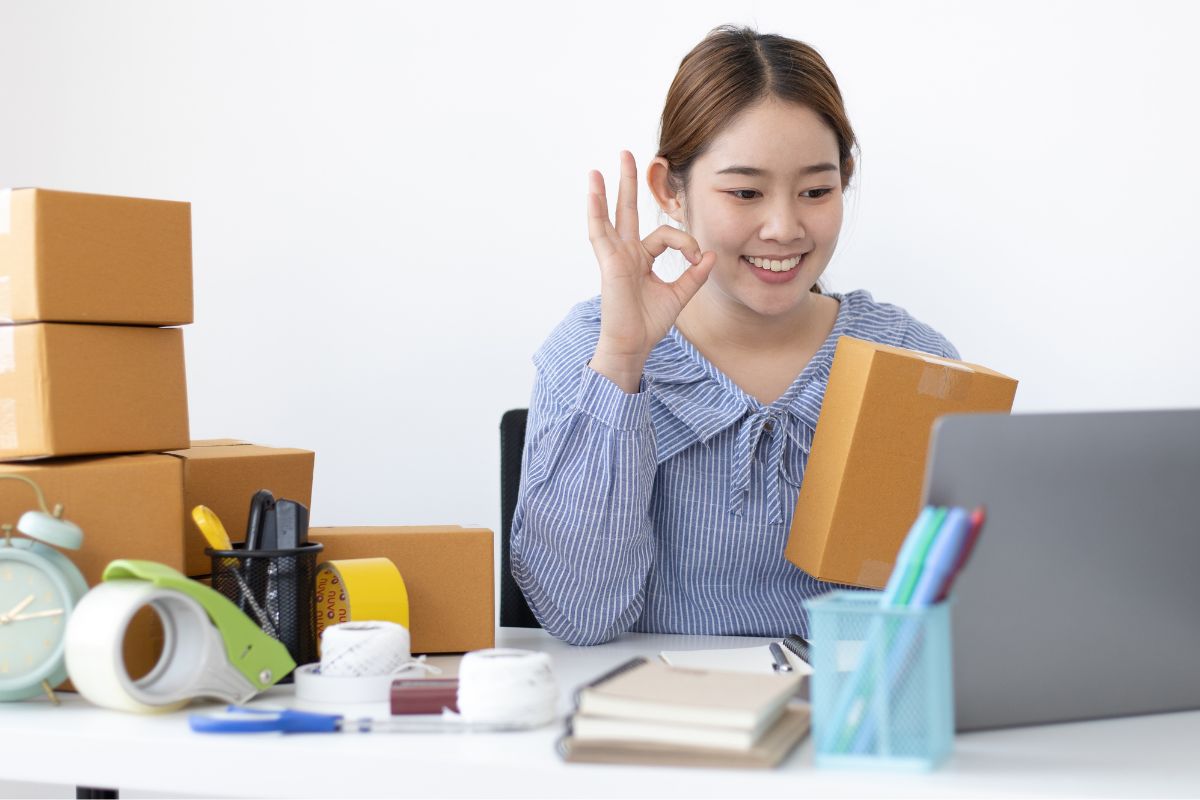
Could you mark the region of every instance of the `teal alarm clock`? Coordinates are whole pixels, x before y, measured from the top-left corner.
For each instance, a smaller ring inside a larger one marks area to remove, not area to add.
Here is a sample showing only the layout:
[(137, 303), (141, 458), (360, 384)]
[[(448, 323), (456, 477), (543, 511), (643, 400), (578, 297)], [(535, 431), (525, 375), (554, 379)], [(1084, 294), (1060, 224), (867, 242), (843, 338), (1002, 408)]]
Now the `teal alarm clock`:
[(22, 515), (15, 529), (25, 537), (13, 537), (12, 525), (4, 525), (4, 538), (0, 545), (0, 701), (24, 700), (45, 693), (54, 701), (53, 688), (67, 678), (64, 655), (65, 632), (71, 613), (88, 588), (83, 575), (67, 556), (49, 545), (77, 550), (82, 544), (82, 531), (75, 524), (60, 518), (61, 508), (55, 508), (55, 515), (31, 510)]

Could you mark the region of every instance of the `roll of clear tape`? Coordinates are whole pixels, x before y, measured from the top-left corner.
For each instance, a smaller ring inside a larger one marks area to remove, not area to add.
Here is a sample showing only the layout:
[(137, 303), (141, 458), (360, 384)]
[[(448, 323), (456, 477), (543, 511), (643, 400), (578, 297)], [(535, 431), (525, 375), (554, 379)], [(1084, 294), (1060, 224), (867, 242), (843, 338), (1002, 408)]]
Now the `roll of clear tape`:
[(496, 648), (469, 652), (463, 658), (459, 668), (458, 706), (461, 717), (467, 722), (512, 724), (532, 727), (550, 722), (557, 714), (558, 690), (549, 656), (545, 653), (513, 649)]
[[(110, 709), (142, 713), (158, 713), (177, 710), (196, 697), (209, 697), (232, 703), (244, 702), (258, 693), (254, 686), (228, 663), (222, 638), (201, 605), (189, 596), (139, 580), (115, 580), (103, 582), (86, 594), (70, 615), (63, 648), (69, 677), (78, 691), (90, 702)], [(157, 663), (146, 675), (134, 681), (125, 666), (123, 647), (127, 629), (137, 612), (150, 605), (160, 616), (164, 632), (163, 651)]]
[(367, 621), (343, 623), (326, 628), (322, 633), (321, 646), (320, 674), (331, 677), (354, 677), (388, 675), (396, 671), (411, 660), (409, 631), (402, 625), (385, 621)]

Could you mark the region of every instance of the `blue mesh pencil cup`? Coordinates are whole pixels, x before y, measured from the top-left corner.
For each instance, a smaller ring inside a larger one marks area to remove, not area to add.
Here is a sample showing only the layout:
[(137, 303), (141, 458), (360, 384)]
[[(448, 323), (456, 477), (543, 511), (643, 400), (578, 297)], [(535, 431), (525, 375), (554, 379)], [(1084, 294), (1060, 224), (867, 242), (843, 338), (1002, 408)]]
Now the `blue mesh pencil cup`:
[(954, 730), (953, 684), (949, 603), (945, 602), (925, 607), (881, 607), (881, 592), (839, 591), (805, 602), (809, 616), (813, 674), (811, 678), (815, 763), (822, 767), (880, 768), (922, 771), (935, 769), (952, 751)]

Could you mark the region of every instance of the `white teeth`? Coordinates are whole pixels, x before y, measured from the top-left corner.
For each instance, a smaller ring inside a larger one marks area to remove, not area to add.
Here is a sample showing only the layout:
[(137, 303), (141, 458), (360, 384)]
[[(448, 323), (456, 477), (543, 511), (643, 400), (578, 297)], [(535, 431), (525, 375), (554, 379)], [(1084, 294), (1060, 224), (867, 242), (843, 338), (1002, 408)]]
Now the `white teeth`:
[(801, 257), (795, 257), (784, 260), (776, 260), (751, 257), (747, 257), (747, 260), (755, 266), (765, 270), (776, 272), (789, 271), (797, 266), (801, 262)]

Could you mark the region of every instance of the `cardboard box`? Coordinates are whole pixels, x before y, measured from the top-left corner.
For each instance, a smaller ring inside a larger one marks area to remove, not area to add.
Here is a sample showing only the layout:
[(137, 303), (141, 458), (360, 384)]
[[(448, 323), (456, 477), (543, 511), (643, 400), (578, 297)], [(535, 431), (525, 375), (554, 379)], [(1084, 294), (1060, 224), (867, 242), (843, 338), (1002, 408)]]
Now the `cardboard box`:
[[(81, 526), (85, 538), (81, 551), (64, 551), (83, 573), (89, 585), (97, 585), (108, 562), (122, 557), (158, 561), (179, 570), (183, 570), (183, 541), (178, 529), (183, 500), (182, 461), (159, 453), (64, 459), (0, 464), (0, 475), (13, 474), (29, 477), (41, 487), (51, 511), (56, 503), (64, 504), (63, 516)], [(24, 511), (39, 508), (34, 490), (14, 480), (0, 480), (0, 522), (15, 524)]]
[(186, 203), (31, 189), (0, 190), (0, 320), (78, 322), (162, 326), (186, 324), (193, 321), (190, 205)]
[(949, 413), (1010, 411), (1018, 381), (981, 366), (846, 337), (840, 337), (785, 552), (787, 560), (821, 580), (873, 588), (885, 587), (901, 543), (918, 514), (931, 430), (936, 417)]
[(181, 329), (47, 323), (0, 325), (0, 460), (36, 457), (169, 450), (187, 447), (189, 439), (187, 397), (182, 333)]
[(325, 545), (319, 561), (380, 557), (389, 558), (398, 568), (405, 582), (409, 598), (411, 648), (414, 653), (462, 652), (493, 647), (495, 634), (493, 533), (489, 529), (454, 526), (401, 526), (397, 527), (334, 527), (312, 528), (309, 539)]
[[(159, 454), (141, 454), (0, 464), (0, 475), (13, 474), (29, 477), (39, 485), (51, 510), (58, 502), (64, 505), (63, 517), (79, 525), (84, 533), (83, 547), (77, 551), (63, 551), (80, 570), (90, 587), (99, 584), (104, 568), (115, 558), (149, 559), (181, 570), (183, 563), (182, 538), (177, 534), (182, 495), (182, 468), (180, 460)], [(165, 643), (162, 624), (151, 609), (136, 615), (127, 634), (124, 649), (128, 671), (136, 678), (147, 673), (156, 663)], [(23, 512), (39, 508), (34, 490), (17, 481), (0, 479), (0, 523), (15, 524)]]
[(168, 452), (181, 461), (183, 469), (183, 508), (180, 522), (183, 532), (185, 574), (192, 576), (208, 575), (211, 570), (211, 560), (204, 552), (206, 544), (191, 519), (191, 509), (201, 503), (216, 512), (233, 541), (243, 540), (251, 497), (260, 489), (270, 489), (276, 497), (294, 500), (310, 508), (315, 454), (309, 450), (265, 447), (231, 439), (194, 441), (190, 448)]

